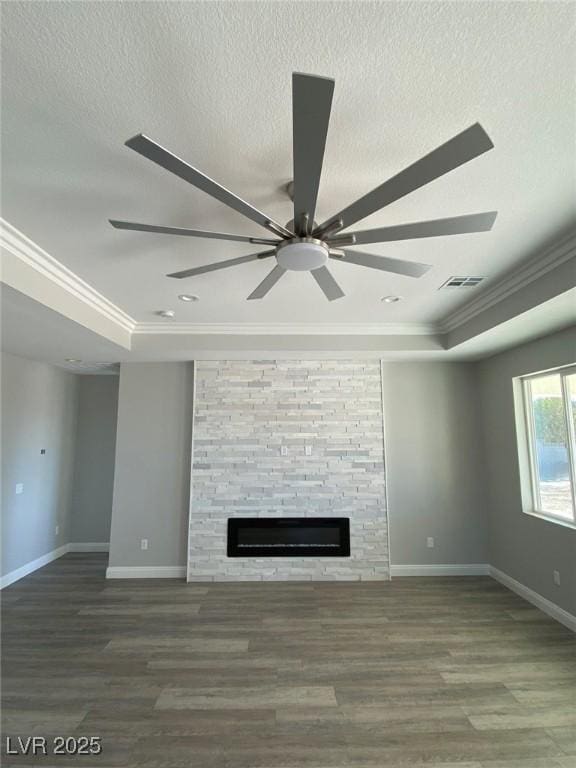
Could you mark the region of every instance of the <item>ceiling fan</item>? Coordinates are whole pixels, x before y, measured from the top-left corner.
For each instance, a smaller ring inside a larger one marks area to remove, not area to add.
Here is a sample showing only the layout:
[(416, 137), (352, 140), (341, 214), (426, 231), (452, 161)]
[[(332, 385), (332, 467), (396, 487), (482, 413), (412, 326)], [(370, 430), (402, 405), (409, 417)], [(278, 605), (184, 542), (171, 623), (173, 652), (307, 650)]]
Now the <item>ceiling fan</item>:
[(314, 219), (334, 87), (333, 79), (293, 72), (293, 181), (291, 185), (294, 208), (293, 219), (283, 226), (144, 135), (138, 134), (126, 142), (127, 146), (260, 225), (275, 237), (255, 237), (113, 220), (109, 220), (114, 228), (166, 234), (244, 242), (269, 247), (260, 252), (173, 273), (167, 276), (180, 279), (275, 256), (276, 265), (249, 296), (249, 300), (262, 299), (288, 270), (309, 271), (330, 302), (345, 295), (327, 267), (330, 259), (411, 277), (420, 277), (430, 269), (430, 265), (351, 250), (347, 246), (488, 231), (493, 227), (497, 213), (493, 211), (351, 232), (341, 232), (375, 212), (493, 148), (492, 141), (478, 122), (471, 126), (319, 225)]

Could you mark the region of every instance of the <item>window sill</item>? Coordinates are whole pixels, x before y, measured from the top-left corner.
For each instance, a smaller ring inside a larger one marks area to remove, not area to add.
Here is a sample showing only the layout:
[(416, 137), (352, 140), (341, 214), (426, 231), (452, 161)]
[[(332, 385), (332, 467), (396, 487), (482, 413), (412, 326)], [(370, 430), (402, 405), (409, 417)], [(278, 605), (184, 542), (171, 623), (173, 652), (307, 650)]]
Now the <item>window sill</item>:
[(524, 514), (534, 517), (547, 522), (555, 524), (575, 530), (576, 530), (576, 523), (562, 518), (552, 516), (545, 513), (534, 510), (523, 510)]

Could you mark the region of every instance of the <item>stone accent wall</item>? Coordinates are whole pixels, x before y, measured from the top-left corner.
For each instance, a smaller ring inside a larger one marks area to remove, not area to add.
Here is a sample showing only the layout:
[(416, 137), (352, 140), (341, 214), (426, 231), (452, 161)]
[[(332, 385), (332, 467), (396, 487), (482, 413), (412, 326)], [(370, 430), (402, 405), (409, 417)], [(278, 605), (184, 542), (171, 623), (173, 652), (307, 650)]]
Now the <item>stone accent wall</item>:
[[(196, 362), (191, 507), (189, 541), (188, 580), (252, 580), (389, 579), (389, 559), (384, 464), (381, 370), (379, 361), (281, 361), (200, 361)], [(347, 558), (228, 558), (226, 554), (227, 521), (229, 517), (264, 517), (329, 516), (350, 518), (351, 556)], [(311, 446), (311, 455), (306, 456), (306, 446)], [(282, 446), (286, 447), (287, 455), (280, 454)]]

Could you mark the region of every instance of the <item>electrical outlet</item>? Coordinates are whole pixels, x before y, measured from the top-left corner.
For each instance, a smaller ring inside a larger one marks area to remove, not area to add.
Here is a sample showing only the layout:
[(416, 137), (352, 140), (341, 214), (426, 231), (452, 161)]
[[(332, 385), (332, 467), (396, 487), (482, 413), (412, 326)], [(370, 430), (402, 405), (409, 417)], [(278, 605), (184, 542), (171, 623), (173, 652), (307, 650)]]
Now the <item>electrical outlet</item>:
[(55, 535), (59, 535), (60, 528), (59, 525), (56, 525), (55, 528)]
[(311, 456), (312, 454), (312, 446), (308, 445), (306, 445), (305, 448), (305, 455), (307, 456)]
[(282, 445), (281, 448), (280, 452), (282, 456), (287, 456), (288, 454), (288, 450), (287, 446)]
[(433, 537), (427, 537), (426, 544), (427, 548), (434, 548), (435, 544), (434, 539)]
[(144, 538), (142, 539), (141, 540), (141, 550), (148, 550), (148, 539)]
[(24, 486), (22, 483), (18, 483), (15, 487), (15, 494), (18, 495), (22, 494), (24, 490)]
[(555, 585), (560, 586), (561, 582), (560, 572), (558, 570), (554, 570), (553, 573), (553, 581)]

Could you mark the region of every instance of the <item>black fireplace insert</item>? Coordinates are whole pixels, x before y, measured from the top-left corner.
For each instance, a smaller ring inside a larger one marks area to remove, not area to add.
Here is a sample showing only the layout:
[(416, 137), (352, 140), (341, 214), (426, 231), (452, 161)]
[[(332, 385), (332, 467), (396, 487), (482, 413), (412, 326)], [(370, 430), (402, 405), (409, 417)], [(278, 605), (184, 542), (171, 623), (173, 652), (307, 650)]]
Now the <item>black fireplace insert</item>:
[(342, 557), (350, 556), (349, 518), (229, 518), (228, 523), (227, 556), (232, 557), (300, 557), (304, 556), (325, 557), (337, 556)]

